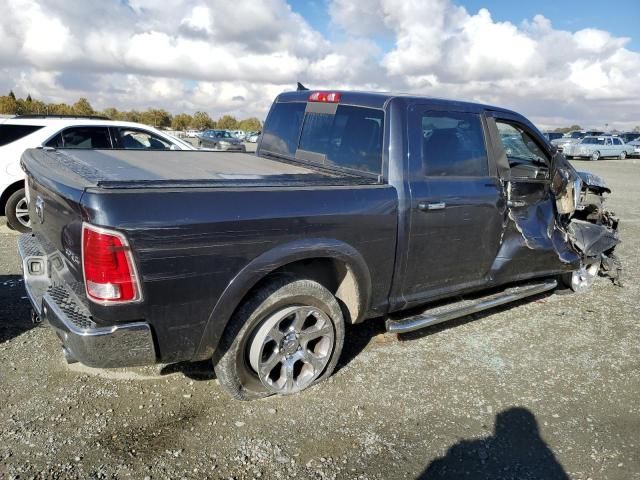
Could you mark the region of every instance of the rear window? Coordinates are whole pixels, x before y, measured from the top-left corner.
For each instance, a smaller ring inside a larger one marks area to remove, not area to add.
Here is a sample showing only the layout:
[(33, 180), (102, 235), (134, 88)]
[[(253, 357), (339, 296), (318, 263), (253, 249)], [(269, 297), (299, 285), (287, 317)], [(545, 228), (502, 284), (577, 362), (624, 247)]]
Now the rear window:
[(2, 124), (0, 127), (0, 146), (7, 145), (22, 138), (23, 138), (32, 133), (43, 128), (43, 126), (25, 125), (18, 125)]
[(305, 116), (306, 103), (278, 103), (274, 107), (265, 126), (261, 148), (262, 150), (294, 157), (297, 150), (318, 154), (317, 160), (310, 160), (306, 156), (304, 161), (365, 172), (379, 174), (381, 170), (384, 115), (382, 110), (346, 105), (338, 105), (335, 114), (307, 112)]
[(307, 103), (297, 102), (295, 103), (276, 103), (273, 108), (266, 123), (261, 145), (261, 149), (266, 151), (293, 157), (295, 156), (300, 128)]

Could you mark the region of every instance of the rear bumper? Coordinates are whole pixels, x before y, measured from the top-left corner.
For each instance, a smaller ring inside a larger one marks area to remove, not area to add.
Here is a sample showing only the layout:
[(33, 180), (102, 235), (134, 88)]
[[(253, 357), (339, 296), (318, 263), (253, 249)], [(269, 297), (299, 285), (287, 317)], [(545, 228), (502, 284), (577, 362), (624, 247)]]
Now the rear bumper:
[(22, 234), (18, 240), (18, 250), (21, 257), (26, 290), (33, 307), (40, 317), (50, 325), (62, 342), (68, 360), (76, 360), (88, 366), (102, 368), (146, 365), (156, 363), (156, 355), (151, 327), (147, 322), (134, 322), (105, 326), (97, 324), (73, 287), (62, 280), (66, 267), (58, 252), (45, 253), (45, 249), (36, 238), (30, 234)]

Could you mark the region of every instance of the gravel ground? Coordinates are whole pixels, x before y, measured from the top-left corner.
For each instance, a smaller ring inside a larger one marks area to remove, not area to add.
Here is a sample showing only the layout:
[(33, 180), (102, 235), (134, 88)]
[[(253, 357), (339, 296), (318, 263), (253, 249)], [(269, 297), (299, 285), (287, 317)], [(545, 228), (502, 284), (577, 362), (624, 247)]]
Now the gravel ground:
[(624, 289), (599, 278), (591, 292), (582, 295), (552, 294), (399, 338), (384, 333), (379, 321), (349, 329), (341, 368), (330, 380), (298, 395), (245, 403), (230, 400), (220, 388), (208, 363), (101, 371), (64, 363), (56, 336), (45, 327), (32, 327), (15, 246), (16, 235), (0, 225), (0, 477), (6, 478), (359, 478), (511, 478), (640, 479), (640, 328), (638, 324), (640, 249), (640, 160), (574, 163), (606, 177), (614, 191), (609, 204), (621, 218), (623, 242), (619, 250), (627, 271)]

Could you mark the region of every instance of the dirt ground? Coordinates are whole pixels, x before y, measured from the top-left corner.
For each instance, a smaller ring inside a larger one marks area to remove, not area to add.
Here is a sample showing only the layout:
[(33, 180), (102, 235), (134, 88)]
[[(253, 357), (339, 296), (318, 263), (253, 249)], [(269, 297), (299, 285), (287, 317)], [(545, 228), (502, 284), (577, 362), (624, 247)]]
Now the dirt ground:
[(621, 218), (623, 244), (618, 248), (626, 269), (625, 288), (616, 287), (602, 277), (586, 295), (552, 293), (517, 305), (466, 318), (400, 338), (385, 334), (380, 321), (349, 329), (340, 369), (330, 380), (300, 394), (246, 403), (231, 400), (222, 392), (208, 363), (114, 370), (96, 370), (64, 363), (57, 338), (48, 328), (31, 326), (16, 250), (16, 235), (0, 225), (0, 478), (243, 478), (393, 479), (397, 478), (640, 479), (640, 291), (640, 160), (574, 163), (605, 177), (614, 191), (608, 204)]

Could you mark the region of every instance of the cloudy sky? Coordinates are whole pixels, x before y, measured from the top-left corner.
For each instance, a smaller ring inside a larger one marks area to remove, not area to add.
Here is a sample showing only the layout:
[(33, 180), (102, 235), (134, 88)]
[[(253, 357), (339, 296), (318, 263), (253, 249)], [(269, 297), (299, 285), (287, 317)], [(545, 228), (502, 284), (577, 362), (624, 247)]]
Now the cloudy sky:
[(112, 106), (124, 109), (158, 107), (174, 112), (204, 110), (216, 117), (228, 112), (240, 117), (253, 115), (263, 118), (273, 97), (299, 80), (312, 88), (349, 88), (396, 91), (485, 102), (519, 110), (543, 128), (579, 123), (584, 127), (601, 127), (606, 123), (619, 129), (640, 124), (640, 0), (623, 0), (607, 3), (595, 0), (521, 2), (502, 0), (290, 0), (172, 0), (4, 0), (0, 25), (0, 94), (12, 89), (20, 96), (28, 94), (48, 102), (73, 101), (85, 95), (97, 109)]

